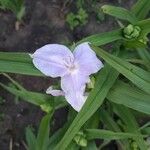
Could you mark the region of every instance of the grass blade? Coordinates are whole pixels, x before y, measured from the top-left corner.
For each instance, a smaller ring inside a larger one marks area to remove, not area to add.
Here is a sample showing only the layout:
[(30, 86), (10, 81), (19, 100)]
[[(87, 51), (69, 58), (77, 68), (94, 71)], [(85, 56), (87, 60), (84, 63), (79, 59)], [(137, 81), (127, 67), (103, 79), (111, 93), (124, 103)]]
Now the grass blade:
[(132, 7), (131, 11), (134, 15), (135, 14), (136, 17), (140, 20), (144, 19), (147, 15), (150, 9), (150, 1), (148, 0), (138, 0), (136, 4)]
[(13, 52), (15, 53), (5, 52), (0, 52), (0, 72), (13, 73), (23, 74), (26, 75), (43, 76), (44, 76), (40, 71), (35, 68), (32, 62), (32, 60), (29, 55), (30, 54), (25, 53), (21, 53)]
[(141, 32), (139, 37), (137, 38), (139, 39), (145, 37), (149, 32), (150, 34), (150, 19), (146, 19), (146, 20), (139, 21), (137, 24), (137, 27), (138, 25), (141, 29)]
[(92, 141), (88, 142), (88, 143), (87, 147), (81, 149), (84, 150), (98, 150), (97, 145), (96, 147), (95, 141)]
[(68, 129), (64, 136), (55, 148), (55, 150), (65, 150), (66, 148), (72, 140), (77, 132), (78, 132), (83, 125), (96, 111), (101, 105), (103, 102), (110, 88), (111, 88), (115, 81), (118, 76), (118, 73), (113, 69), (109, 66), (105, 66), (100, 72), (98, 76), (98, 79), (94, 89), (93, 89), (88, 98), (85, 104), (81, 110), (77, 115)]
[(49, 123), (53, 113), (52, 112), (48, 114), (42, 118), (39, 129), (38, 133), (37, 138), (36, 150), (47, 150), (49, 142), (49, 132), (50, 128)]
[(52, 109), (54, 106), (56, 110), (57, 109), (61, 107), (63, 107), (67, 105), (66, 100), (65, 102), (64, 97), (53, 97), (49, 95), (35, 92), (33, 92), (25, 90), (21, 91), (23, 90), (18, 90), (5, 85), (1, 83), (0, 84), (1, 88), (2, 87), (9, 92), (14, 95), (18, 96), (24, 100), (28, 102), (41, 107), (42, 105), (46, 104), (47, 108), (49, 107), (49, 109)]
[(130, 133), (118, 132), (114, 132), (109, 130), (99, 129), (87, 129), (86, 132), (87, 139), (91, 140), (92, 139), (102, 139), (111, 140), (126, 139), (136, 137), (140, 136), (137, 134)]
[(36, 138), (30, 127), (27, 127), (26, 130), (26, 139), (28, 147), (28, 150), (34, 150), (36, 145)]
[(1, 88), (2, 87), (9, 92), (24, 99), (26, 101), (31, 103), (35, 105), (43, 105), (41, 104), (45, 103), (45, 101), (50, 99), (52, 98), (47, 95), (44, 95), (39, 93), (27, 91), (23, 91), (12, 88), (1, 83), (0, 84)]
[(57, 131), (56, 130), (56, 134), (55, 132), (50, 138), (49, 141), (48, 150), (50, 150), (54, 149), (54, 148), (58, 143), (60, 139), (61, 141), (61, 139), (65, 133), (67, 129), (68, 126), (66, 124), (65, 126)]
[[(140, 57), (145, 61), (149, 63), (150, 63), (150, 53), (145, 49), (141, 49), (137, 48), (137, 51)], [(149, 64), (149, 66), (150, 66), (150, 65)]]
[(102, 8), (103, 12), (110, 15), (120, 19), (129, 21), (130, 23), (135, 24), (137, 22), (137, 18), (135, 17), (133, 13), (132, 13), (126, 9), (125, 8), (117, 7), (109, 5), (106, 5), (102, 6)]
[(121, 104), (128, 107), (142, 112), (150, 115), (150, 95), (134, 87), (132, 87), (129, 85), (121, 81), (117, 81), (117, 82), (110, 91), (108, 95), (107, 96), (108, 99), (113, 102), (119, 104)]
[[(126, 126), (126, 131), (129, 132), (140, 135), (141, 136), (141, 134), (139, 130), (137, 129), (139, 129), (138, 124), (135, 119), (134, 117), (128, 108), (120, 105), (114, 105), (115, 110), (117, 114), (125, 124)], [(147, 147), (145, 142), (143, 138), (143, 137), (136, 137), (134, 138), (133, 138), (136, 142), (141, 150), (147, 150)]]
[(28, 53), (24, 53), (14, 52), (0, 52), (0, 60), (3, 60), (14, 61), (28, 63), (32, 63), (32, 60)]
[[(109, 113), (102, 108), (100, 110), (100, 118), (103, 123), (106, 127), (107, 129), (117, 132), (121, 132), (121, 130), (119, 126), (118, 125), (109, 114)], [(120, 146), (123, 150), (129, 150), (129, 145), (128, 141), (124, 140), (116, 140), (116, 141)]]
[(34, 67), (33, 64), (20, 62), (10, 61), (7, 60), (3, 61), (5, 60), (0, 60), (0, 72), (10, 73), (14, 73), (26, 75), (40, 76), (44, 76), (41, 72)]
[(92, 49), (96, 52), (98, 56), (102, 57), (105, 61), (119, 72), (122, 74), (131, 81), (138, 87), (149, 94), (150, 94), (150, 73), (140, 68), (125, 61), (121, 59), (120, 58), (110, 54), (106, 52), (100, 48), (93, 46), (92, 45)]
[(9, 80), (10, 80), (10, 83), (11, 81), (13, 85), (18, 89), (24, 91), (22, 90), (27, 90), (24, 88), (16, 81), (7, 74), (3, 73), (4, 76)]
[(118, 29), (116, 30), (104, 33), (97, 34), (90, 36), (89, 36), (78, 42), (76, 43), (79, 44), (83, 42), (89, 42), (94, 45), (98, 46), (106, 44), (117, 40), (123, 39), (122, 32), (122, 30), (120, 29)]

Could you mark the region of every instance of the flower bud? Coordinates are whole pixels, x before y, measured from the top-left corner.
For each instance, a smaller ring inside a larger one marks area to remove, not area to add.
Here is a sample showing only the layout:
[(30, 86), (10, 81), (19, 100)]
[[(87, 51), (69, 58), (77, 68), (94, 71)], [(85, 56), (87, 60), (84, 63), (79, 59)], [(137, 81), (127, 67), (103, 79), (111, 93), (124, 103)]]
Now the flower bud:
[(124, 34), (129, 35), (133, 32), (134, 28), (133, 25), (129, 24), (128, 26), (124, 28)]
[(51, 106), (47, 103), (43, 103), (45, 104), (40, 105), (41, 109), (46, 112), (48, 113), (52, 110)]
[(132, 141), (130, 145), (132, 150), (139, 150), (137, 143), (134, 141)]
[(95, 79), (96, 78), (92, 77), (91, 76), (90, 81), (87, 85), (88, 90), (89, 89), (93, 89), (95, 84)]
[(79, 132), (75, 135), (74, 140), (77, 144), (78, 145), (84, 147), (88, 146), (87, 145), (87, 142), (86, 135), (82, 132), (81, 131)]
[(129, 24), (128, 26), (123, 29), (124, 36), (128, 39), (138, 38), (140, 34), (141, 30), (140, 27), (132, 25), (133, 24)]

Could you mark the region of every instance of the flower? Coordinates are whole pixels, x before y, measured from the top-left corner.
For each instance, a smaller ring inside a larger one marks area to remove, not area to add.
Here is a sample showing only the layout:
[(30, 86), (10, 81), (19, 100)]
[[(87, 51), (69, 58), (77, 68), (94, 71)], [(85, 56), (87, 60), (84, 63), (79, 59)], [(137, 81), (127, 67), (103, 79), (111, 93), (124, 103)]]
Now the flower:
[(47, 89), (46, 93), (50, 94), (54, 96), (62, 96), (64, 95), (67, 101), (76, 111), (80, 111), (80, 110), (85, 102), (87, 96), (85, 96), (85, 89), (86, 85), (89, 81), (89, 75), (90, 75), (99, 71), (103, 66), (102, 62), (98, 59), (94, 51), (92, 50), (87, 42), (86, 42), (77, 46), (72, 53), (66, 46), (58, 44), (49, 44), (42, 47), (36, 50), (34, 54), (30, 55), (33, 59), (33, 63), (37, 69), (39, 69), (42, 73), (46, 75), (54, 78), (59, 77), (61, 77), (61, 87), (62, 91), (60, 90), (55, 90), (51, 87)]

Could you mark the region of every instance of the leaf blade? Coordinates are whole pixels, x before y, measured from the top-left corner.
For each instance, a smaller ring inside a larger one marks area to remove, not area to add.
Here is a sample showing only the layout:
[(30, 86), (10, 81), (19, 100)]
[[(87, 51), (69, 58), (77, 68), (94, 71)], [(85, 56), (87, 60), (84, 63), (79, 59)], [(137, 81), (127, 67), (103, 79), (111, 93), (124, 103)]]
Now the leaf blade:
[(129, 85), (121, 81), (117, 81), (116, 83), (110, 91), (108, 95), (107, 96), (108, 100), (109, 100), (115, 103), (124, 105), (125, 106), (141, 112), (148, 114), (150, 114), (150, 95), (134, 87), (132, 87)]
[(138, 21), (137, 18), (132, 14), (134, 13), (132, 13), (126, 9), (125, 8), (117, 7), (109, 5), (106, 5), (102, 6), (102, 8), (103, 12), (110, 15), (120, 19), (129, 21), (130, 23), (134, 24)]
[(75, 135), (80, 129), (83, 125), (94, 113), (101, 105), (109, 90), (117, 78), (118, 77), (118, 73), (108, 66), (102, 69), (99, 75), (99, 78), (97, 84), (96, 84), (94, 89), (89, 96), (85, 104), (81, 110), (73, 121), (66, 133), (62, 139), (55, 148), (55, 150), (60, 150), (58, 149), (64, 150), (69, 144), (74, 137)]
[(29, 150), (31, 150), (35, 149), (36, 142), (36, 138), (31, 129), (32, 128), (27, 127), (26, 130), (26, 139)]
[(76, 43), (79, 44), (83, 42), (89, 42), (94, 45), (98, 46), (106, 44), (117, 40), (123, 39), (122, 32), (122, 30), (120, 29), (116, 29), (118, 30), (114, 30), (109, 32), (97, 34), (90, 36), (86, 37), (82, 40)]
[(148, 0), (138, 0), (136, 4), (134, 5), (133, 6), (131, 10), (131, 12), (135, 14), (136, 17), (140, 20), (144, 19), (148, 13), (150, 9), (149, 5), (150, 7), (150, 1)]
[(149, 94), (150, 94), (150, 73), (138, 67), (127, 62), (123, 60), (118, 57), (112, 55), (108, 53), (100, 48), (93, 46), (91, 46), (93, 50), (97, 53), (98, 56), (102, 57), (105, 61), (119, 72), (122, 74), (138, 87), (143, 90)]
[[(113, 105), (113, 106), (115, 109), (117, 114), (122, 120), (125, 124), (126, 126), (126, 131), (129, 132), (141, 135), (140, 130), (139, 132), (138, 127), (139, 129), (138, 124), (134, 116), (128, 108), (120, 105)], [(136, 137), (132, 138), (134, 139), (141, 150), (147, 150), (147, 146), (143, 138), (144, 137), (139, 136), (141, 137)]]
[(125, 139), (131, 138), (139, 136), (138, 134), (129, 133), (119, 132), (114, 132), (110, 130), (98, 129), (87, 129), (86, 131), (87, 139), (91, 140), (92, 139), (104, 139), (108, 140), (108, 139), (112, 140)]
[(51, 111), (50, 113), (49, 113), (42, 118), (38, 132), (37, 139), (36, 149), (39, 150), (46, 150), (48, 146), (49, 142), (49, 132), (50, 128), (49, 123), (51, 118), (53, 114)]

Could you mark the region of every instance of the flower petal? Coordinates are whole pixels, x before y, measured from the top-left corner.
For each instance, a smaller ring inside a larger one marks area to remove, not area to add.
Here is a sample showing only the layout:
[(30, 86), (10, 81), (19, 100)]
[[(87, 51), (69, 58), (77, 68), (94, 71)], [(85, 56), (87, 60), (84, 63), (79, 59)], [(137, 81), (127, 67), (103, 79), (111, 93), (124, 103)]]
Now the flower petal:
[(57, 90), (53, 89), (53, 86), (50, 86), (46, 91), (47, 94), (51, 94), (53, 96), (64, 96), (64, 92), (61, 90)]
[(103, 66), (102, 62), (98, 59), (95, 53), (90, 47), (88, 43), (89, 42), (85, 42), (81, 44), (76, 47), (73, 53), (75, 58), (75, 61), (78, 65), (80, 69), (80, 70), (84, 75), (88, 75), (98, 72)]
[(84, 95), (86, 83), (88, 82), (89, 78), (88, 76), (82, 76), (82, 75), (78, 73), (74, 73), (74, 74), (65, 75), (65, 76), (61, 78), (61, 87), (62, 89), (65, 93), (65, 97), (68, 102), (76, 111), (80, 111), (80, 110), (85, 102), (86, 98)]
[(33, 58), (33, 62), (36, 68), (40, 70), (41, 72), (47, 76), (55, 77), (64, 76), (67, 72), (67, 70), (65, 64), (67, 63), (71, 63), (68, 61), (73, 61), (74, 59), (74, 57), (71, 51), (65, 46), (57, 44), (49, 44), (42, 47), (37, 50), (36, 51), (31, 57)]

